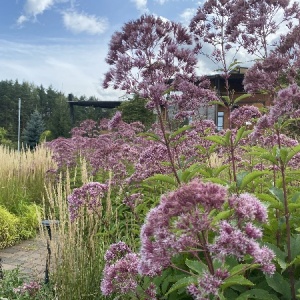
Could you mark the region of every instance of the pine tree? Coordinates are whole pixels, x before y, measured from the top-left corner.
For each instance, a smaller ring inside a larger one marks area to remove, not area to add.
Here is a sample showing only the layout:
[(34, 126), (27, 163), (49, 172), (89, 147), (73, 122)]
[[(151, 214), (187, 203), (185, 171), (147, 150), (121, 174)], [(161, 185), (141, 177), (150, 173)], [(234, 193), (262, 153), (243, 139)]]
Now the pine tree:
[(23, 139), (25, 146), (31, 149), (34, 149), (39, 142), (40, 137), (42, 133), (43, 133), (45, 129), (45, 125), (41, 115), (36, 109), (31, 115), (29, 120), (27, 123), (25, 128), (23, 132)]

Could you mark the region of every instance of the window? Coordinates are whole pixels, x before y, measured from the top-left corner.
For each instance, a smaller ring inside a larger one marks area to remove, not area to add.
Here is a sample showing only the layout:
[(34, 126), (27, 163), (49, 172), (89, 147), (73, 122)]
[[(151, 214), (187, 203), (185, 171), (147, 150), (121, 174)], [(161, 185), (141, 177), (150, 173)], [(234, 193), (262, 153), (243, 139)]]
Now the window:
[(217, 121), (217, 130), (220, 130), (224, 129), (224, 112), (218, 112)]

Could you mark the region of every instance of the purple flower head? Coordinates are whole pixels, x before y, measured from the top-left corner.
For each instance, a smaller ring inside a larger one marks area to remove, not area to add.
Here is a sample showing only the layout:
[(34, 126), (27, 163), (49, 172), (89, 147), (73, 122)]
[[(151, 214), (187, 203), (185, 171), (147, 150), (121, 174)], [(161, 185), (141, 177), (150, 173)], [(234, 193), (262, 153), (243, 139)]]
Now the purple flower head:
[(198, 284), (193, 284), (187, 287), (187, 289), (188, 293), (192, 295), (194, 299), (210, 299), (211, 296), (218, 296), (218, 293), (221, 285), (226, 278), (230, 275), (228, 271), (227, 270), (217, 269), (214, 275), (211, 274), (207, 272), (204, 272), (198, 281)]
[(261, 113), (260, 113), (258, 108), (254, 106), (247, 105), (243, 105), (243, 106), (233, 110), (230, 116), (230, 117), (232, 124), (238, 127), (240, 127), (248, 124), (247, 123), (247, 122), (252, 124), (254, 120), (255, 119), (261, 117)]
[(236, 214), (239, 219), (252, 221), (256, 220), (260, 222), (267, 222), (268, 216), (266, 207), (255, 197), (247, 193), (243, 193), (245, 194), (238, 195), (234, 195), (229, 198), (229, 203), (230, 207), (234, 209)]
[(27, 294), (32, 297), (34, 297), (39, 290), (41, 289), (41, 285), (37, 282), (36, 281), (32, 281), (28, 283), (24, 283), (23, 285), (13, 289), (13, 292), (16, 294), (24, 295)]
[(214, 209), (220, 209), (225, 201), (227, 196), (227, 191), (224, 187), (211, 183), (203, 183), (198, 180), (194, 180), (187, 184), (183, 185), (177, 190), (161, 197), (160, 204), (149, 212), (141, 231), (141, 261), (139, 267), (140, 273), (151, 276), (159, 274), (162, 270), (170, 265), (172, 257), (178, 253), (187, 249), (197, 247), (199, 231), (204, 231), (208, 229), (211, 222), (208, 216), (209, 212)]
[(260, 267), (263, 272), (270, 275), (275, 272), (275, 267), (272, 261), (274, 259), (275, 255), (272, 250), (266, 247), (260, 247), (259, 243), (255, 240), (261, 237), (261, 231), (257, 228), (248, 224), (244, 228), (240, 229), (226, 221), (221, 221), (219, 229), (219, 234), (216, 238), (215, 243), (209, 246), (210, 250), (218, 259), (223, 260), (227, 256), (233, 256), (239, 259), (243, 259), (244, 255), (251, 255), (253, 258), (253, 263), (260, 264)]
[(141, 202), (143, 198), (143, 194), (139, 193), (136, 193), (132, 194), (128, 196), (127, 196), (123, 199), (123, 203), (132, 209), (134, 209), (140, 202), (141, 204)]
[(120, 123), (121, 123), (122, 119), (122, 115), (120, 111), (117, 111), (110, 121), (108, 123), (108, 129), (111, 130), (117, 128)]
[(138, 285), (137, 281), (138, 279), (138, 273), (137, 269), (139, 262), (139, 258), (137, 254), (133, 253), (127, 253), (124, 257), (116, 261), (114, 264), (105, 266), (103, 274), (103, 278), (101, 282), (101, 291), (103, 295), (107, 296), (116, 293), (124, 294), (135, 291)]
[(68, 200), (70, 217), (73, 222), (78, 216), (79, 218), (80, 211), (82, 207), (86, 207), (89, 212), (94, 212), (98, 210), (102, 205), (101, 200), (104, 196), (108, 188), (106, 184), (101, 184), (97, 182), (91, 182), (84, 185), (80, 188), (75, 188), (72, 193), (72, 194), (68, 196)]
[(106, 252), (104, 258), (106, 262), (106, 264), (110, 265), (117, 260), (125, 256), (125, 254), (130, 253), (132, 253), (131, 249), (127, 246), (127, 244), (121, 241), (120, 241), (117, 243), (111, 244), (109, 248)]

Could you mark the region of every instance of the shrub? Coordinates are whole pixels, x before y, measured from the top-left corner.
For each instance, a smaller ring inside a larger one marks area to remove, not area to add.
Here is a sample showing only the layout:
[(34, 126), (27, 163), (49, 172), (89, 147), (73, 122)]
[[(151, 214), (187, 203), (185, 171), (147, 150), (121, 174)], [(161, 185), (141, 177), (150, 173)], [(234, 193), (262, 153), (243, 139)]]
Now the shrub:
[(19, 220), (16, 216), (12, 214), (7, 210), (4, 207), (0, 206), (0, 249), (13, 245), (19, 238), (18, 228)]

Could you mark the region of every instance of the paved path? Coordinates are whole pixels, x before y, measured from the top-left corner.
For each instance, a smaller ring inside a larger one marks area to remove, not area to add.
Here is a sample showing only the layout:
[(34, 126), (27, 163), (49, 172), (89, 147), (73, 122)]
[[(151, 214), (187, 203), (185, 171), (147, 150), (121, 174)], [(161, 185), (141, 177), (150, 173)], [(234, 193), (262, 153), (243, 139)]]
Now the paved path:
[(45, 271), (47, 252), (47, 243), (44, 237), (39, 235), (36, 238), (24, 241), (21, 242), (21, 243), (8, 248), (0, 250), (0, 258), (2, 258), (2, 266), (3, 270), (10, 270), (14, 269), (18, 267), (21, 273), (25, 275), (30, 277), (31, 279), (42, 280), (45, 275)]

